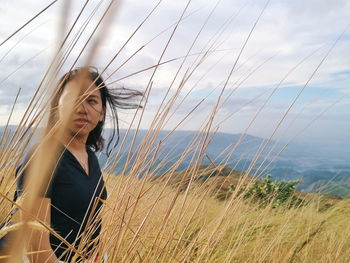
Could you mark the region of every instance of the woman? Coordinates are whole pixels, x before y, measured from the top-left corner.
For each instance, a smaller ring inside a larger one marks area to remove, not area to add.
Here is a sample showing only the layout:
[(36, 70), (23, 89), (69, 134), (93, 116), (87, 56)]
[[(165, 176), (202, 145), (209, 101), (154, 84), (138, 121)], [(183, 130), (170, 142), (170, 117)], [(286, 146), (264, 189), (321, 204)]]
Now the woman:
[[(67, 110), (70, 106), (73, 98), (77, 98), (73, 112), (69, 114), (67, 125), (63, 135), (56, 139), (60, 141), (61, 149), (60, 157), (54, 170), (53, 176), (47, 190), (40, 200), (42, 204), (38, 212), (38, 217), (49, 225), (62, 237), (67, 241), (87, 259), (94, 260), (97, 254), (95, 249), (101, 229), (101, 221), (98, 214), (102, 205), (102, 200), (106, 200), (107, 194), (99, 164), (94, 152), (101, 151), (104, 147), (104, 140), (102, 136), (108, 105), (111, 112), (113, 124), (119, 133), (117, 113), (116, 108), (130, 109), (139, 107), (137, 104), (130, 104), (125, 100), (142, 95), (140, 92), (126, 89), (117, 89), (115, 94), (108, 88), (95, 68), (88, 67), (73, 70), (65, 74), (59, 82), (56, 94), (52, 101), (48, 129), (52, 128), (55, 124), (67, 117)], [(74, 256), (73, 252), (54, 235), (41, 232), (32, 235), (30, 242), (33, 250), (46, 251), (42, 253), (38, 253), (32, 261), (39, 262), (55, 262), (59, 261), (70, 262)], [(16, 198), (22, 194), (26, 171), (19, 171), (19, 177), (17, 184)], [(107, 146), (107, 152), (110, 152), (110, 146), (115, 135), (113, 130), (113, 134)]]

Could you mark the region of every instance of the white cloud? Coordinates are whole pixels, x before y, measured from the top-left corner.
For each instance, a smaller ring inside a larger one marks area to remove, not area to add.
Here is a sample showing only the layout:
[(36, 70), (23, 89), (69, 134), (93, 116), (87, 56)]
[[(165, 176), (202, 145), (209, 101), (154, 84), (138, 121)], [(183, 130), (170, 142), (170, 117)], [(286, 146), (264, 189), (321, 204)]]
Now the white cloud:
[[(333, 42), (347, 26), (350, 9), (349, 1), (343, 0), (301, 0), (291, 1), (271, 1), (256, 28), (237, 65), (227, 89), (233, 89), (236, 81), (241, 82), (251, 71), (270, 57), (277, 53), (273, 58), (242, 83), (239, 95), (234, 94), (225, 110), (229, 113), (232, 107), (252, 98), (253, 94), (274, 86), (282, 79), (285, 74), (301, 60), (323, 45), (325, 46), (296, 69), (288, 78), (284, 86), (292, 87), (304, 85)], [(213, 88), (218, 87), (217, 95), (231, 68), (240, 49), (266, 1), (235, 1), (223, 0), (218, 6), (193, 48), (192, 53), (199, 52), (222, 27), (225, 21), (236, 15), (235, 19), (219, 38), (217, 43), (223, 43), (216, 48), (228, 50), (211, 54), (208, 58), (197, 70), (184, 88), (181, 97), (205, 74), (175, 119), (181, 119), (182, 114), (203, 97), (210, 93)], [(0, 79), (4, 78), (34, 54), (45, 48), (49, 47), (45, 53), (24, 66), (1, 86), (0, 94), (7, 94), (0, 100), (4, 103), (11, 100), (12, 93), (5, 93), (4, 87), (9, 86), (16, 87), (25, 86), (27, 93), (20, 101), (24, 103), (28, 98), (29, 93), (35, 89), (46, 68), (57, 39), (57, 24), (61, 15), (60, 5), (56, 4), (11, 40), (0, 48), (0, 57), (25, 34), (42, 24), (19, 44), (0, 65)], [(113, 76), (111, 81), (157, 63), (174, 27), (156, 36), (178, 20), (187, 1), (167, 1), (162, 2), (156, 11), (137, 33), (108, 69), (107, 74), (112, 72), (123, 63), (138, 49), (144, 44), (149, 43)], [(141, 1), (133, 0), (123, 2), (99, 50), (96, 63), (101, 68), (112, 58), (131, 34), (152, 9), (158, 1)], [(314, 96), (318, 96), (317, 89), (328, 90), (338, 95), (349, 94), (350, 58), (346, 55), (350, 46), (350, 33), (346, 32), (345, 36), (337, 45), (313, 79), (310, 84)], [(181, 22), (164, 56), (163, 60), (184, 56), (215, 3), (202, 0), (193, 0), (186, 14), (191, 14)], [(9, 35), (27, 20), (45, 6), (42, 1), (20, 2), (5, 0), (0, 10), (2, 18), (2, 26), (0, 30), (0, 41)], [(151, 108), (159, 102), (159, 97), (170, 84), (182, 60), (180, 59), (160, 67), (154, 79), (154, 89)], [(63, 68), (67, 69), (77, 55), (102, 13), (102, 7), (93, 19)], [(153, 69), (124, 80), (118, 84), (145, 89)], [(276, 111), (280, 108), (287, 107), (292, 98), (282, 92), (276, 95), (276, 100), (280, 99), (281, 103), (271, 102), (268, 109)], [(72, 24), (74, 18), (83, 4), (78, 1), (72, 1), (72, 5), (67, 15), (68, 24)], [(78, 23), (74, 35), (99, 1), (91, 1)], [(174, 86), (178, 85), (182, 77), (195, 60), (196, 55), (187, 59)], [(259, 124), (269, 119), (278, 120), (280, 114), (262, 115)], [(198, 128), (201, 117), (193, 118), (187, 127)], [(224, 130), (230, 132), (236, 125), (225, 125)], [(261, 127), (257, 126), (256, 133), (266, 134)], [(317, 104), (320, 111), (327, 103), (327, 96), (324, 104)], [(247, 120), (236, 120), (243, 127)], [(210, 72), (206, 73), (215, 63), (219, 63)], [(86, 52), (77, 64), (83, 63)], [(344, 108), (341, 114), (350, 114)], [(207, 103), (208, 110), (214, 103)], [(260, 104), (254, 104), (252, 111)], [(247, 117), (240, 114), (241, 119)], [(147, 42), (156, 37), (151, 43)], [(249, 95), (243, 96), (244, 91)], [(153, 117), (149, 115), (148, 120)]]

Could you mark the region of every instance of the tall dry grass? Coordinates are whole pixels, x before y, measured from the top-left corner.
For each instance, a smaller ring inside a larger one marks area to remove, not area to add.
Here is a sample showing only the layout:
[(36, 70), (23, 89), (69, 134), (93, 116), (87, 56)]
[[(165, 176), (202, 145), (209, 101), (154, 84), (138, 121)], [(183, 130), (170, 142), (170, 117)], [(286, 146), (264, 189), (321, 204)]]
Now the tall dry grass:
[[(179, 121), (162, 141), (156, 140), (159, 133), (178, 110), (186, 104), (186, 100), (199, 81), (189, 89), (184, 89), (206, 59), (219, 50), (223, 33), (234, 20), (234, 15), (221, 26), (200, 52), (194, 53), (193, 48), (214, 11), (214, 7), (201, 27), (194, 35), (193, 41), (183, 56), (165, 60), (165, 55), (181, 24), (190, 14), (188, 8), (191, 2), (187, 2), (176, 23), (164, 30), (171, 33), (157, 55), (157, 62), (152, 66), (132, 72), (125, 76), (113, 81), (113, 75), (118, 72), (149, 43), (142, 45), (117, 67), (111, 65), (157, 9), (161, 1), (145, 16), (143, 21), (125, 41), (124, 45), (111, 56), (109, 61), (102, 69), (101, 73), (114, 72), (105, 79), (108, 84), (145, 72), (151, 72), (140, 104), (143, 108), (138, 109), (128, 127), (136, 127), (135, 133), (130, 135), (135, 140), (144, 115), (148, 108), (147, 103), (156, 80), (155, 76), (161, 65), (176, 61), (180, 64), (172, 74), (173, 78), (141, 143), (131, 145), (126, 163), (118, 177), (111, 173), (122, 157), (121, 149), (126, 142), (124, 137), (119, 143), (117, 150), (108, 160), (109, 166), (104, 173), (109, 195), (101, 211), (102, 221), (101, 242), (96, 246), (100, 255), (107, 255), (106, 262), (348, 262), (350, 258), (349, 226), (347, 219), (350, 209), (348, 200), (341, 201), (326, 211), (320, 211), (320, 197), (316, 195), (304, 206), (296, 208), (280, 208), (262, 207), (253, 202), (243, 199), (238, 186), (235, 193), (226, 201), (219, 201), (214, 198), (210, 188), (197, 184), (195, 179), (204, 158), (209, 158), (216, 170), (225, 165), (271, 98), (293, 70), (299, 67), (308, 57), (304, 58), (289, 71), (273, 89), (268, 97), (250, 121), (238, 142), (233, 145), (228, 144), (223, 161), (206, 157), (206, 149), (219, 129), (216, 118), (224, 104), (245, 81), (269, 60), (259, 65), (233, 85), (234, 89), (228, 96), (225, 92), (231, 85), (232, 77), (241, 62), (241, 57), (269, 3), (262, 8), (232, 63), (229, 73), (222, 76), (222, 80), (214, 90), (219, 93), (208, 117), (203, 123), (184, 152), (176, 160), (155, 161), (164, 150), (164, 143), (180, 125), (197, 115), (196, 110), (212, 93), (202, 99)], [(0, 257), (8, 262), (22, 262), (23, 255), (28, 252), (28, 242), (32, 230), (47, 231), (58, 236), (50, 227), (36, 218), (35, 212), (38, 208), (38, 194), (47, 184), (47, 178), (58, 157), (58, 145), (52, 144), (52, 132), (43, 136), (30, 173), (30, 190), (23, 202), (13, 203), (12, 198), (15, 184), (14, 171), (34, 134), (42, 124), (49, 109), (49, 102), (55, 92), (53, 88), (60, 72), (64, 66), (88, 25), (92, 28), (86, 41), (69, 67), (75, 67), (79, 57), (84, 56), (85, 65), (93, 64), (100, 51), (102, 40), (108, 37), (111, 21), (119, 7), (117, 1), (110, 1), (104, 7), (100, 1), (84, 21), (82, 16), (89, 1), (84, 2), (72, 26), (67, 26), (65, 14), (70, 7), (69, 1), (65, 1), (63, 5), (57, 48), (55, 55), (16, 130), (11, 135), (6, 128), (0, 143), (1, 182), (0, 187), (2, 220), (16, 207), (25, 215), (21, 219), (17, 218), (18, 224), (6, 229), (2, 229), (0, 233), (17, 230), (11, 249)], [(303, 87), (288, 106), (271, 135), (260, 147), (246, 172), (242, 176), (237, 186), (252, 182), (251, 171), (305, 89), (342, 36), (341, 34), (319, 62)], [(191, 160), (181, 182), (187, 182), (186, 187), (171, 184), (172, 177), (186, 157)], [(153, 180), (156, 173), (170, 161), (174, 163), (160, 180)], [(68, 118), (54, 126), (56, 136), (62, 136)], [(0, 46), (13, 37), (37, 16), (35, 16), (2, 42)], [(92, 18), (100, 8), (104, 8), (96, 24), (91, 25)], [(84, 255), (83, 246), (76, 250), (70, 246), (76, 255)], [(191, 66), (186, 64), (189, 57), (196, 57)], [(258, 167), (261, 174), (270, 163), (266, 163), (264, 167)], [(87, 237), (92, 231), (88, 228), (82, 235)], [(77, 99), (77, 104), (84, 99), (85, 94)], [(247, 102), (252, 104), (261, 94)], [(78, 105), (70, 105), (72, 111)], [(206, 72), (199, 79), (206, 78)], [(37, 15), (48, 9), (50, 5)]]
[(103, 241), (106, 245), (102, 250), (109, 251), (110, 262), (347, 262), (349, 258), (349, 240), (347, 218), (349, 203), (348, 199), (339, 203), (331, 209), (320, 213), (319, 206), (319, 197), (315, 197), (308, 205), (302, 207), (289, 209), (285, 208), (274, 209), (270, 207), (262, 208), (255, 204), (239, 198), (223, 201), (219, 201), (209, 196), (203, 189), (196, 186), (186, 195), (166, 186), (165, 183), (148, 183), (140, 197), (139, 189), (143, 183), (139, 180), (120, 177), (113, 177), (109, 184), (109, 189), (120, 188), (120, 192), (114, 190), (103, 211), (104, 220), (110, 223), (104, 225)]

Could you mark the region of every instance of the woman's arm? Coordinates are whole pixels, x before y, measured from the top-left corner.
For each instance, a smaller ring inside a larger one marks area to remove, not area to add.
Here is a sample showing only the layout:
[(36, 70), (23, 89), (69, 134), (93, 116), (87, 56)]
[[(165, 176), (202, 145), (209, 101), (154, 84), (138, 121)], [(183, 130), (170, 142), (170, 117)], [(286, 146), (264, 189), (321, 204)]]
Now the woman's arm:
[[(30, 261), (33, 263), (53, 263), (53, 262), (57, 263), (58, 261), (50, 245), (50, 239), (49, 241), (50, 233), (38, 230), (32, 230), (29, 241), (30, 248), (29, 248), (31, 252), (33, 252), (32, 256), (29, 256)], [(37, 218), (43, 222), (49, 227), (51, 219), (50, 220), (51, 198), (39, 198), (34, 211)], [(34, 253), (37, 251), (46, 251), (44, 252)]]

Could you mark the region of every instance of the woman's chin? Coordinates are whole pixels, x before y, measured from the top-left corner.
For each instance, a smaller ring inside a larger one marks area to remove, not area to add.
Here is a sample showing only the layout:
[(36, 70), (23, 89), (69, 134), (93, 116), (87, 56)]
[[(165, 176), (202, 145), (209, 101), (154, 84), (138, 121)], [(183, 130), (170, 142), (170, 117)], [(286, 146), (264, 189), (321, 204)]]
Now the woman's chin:
[(72, 136), (79, 137), (83, 137), (88, 136), (89, 132), (87, 128), (88, 127), (75, 127), (70, 129), (70, 133)]

